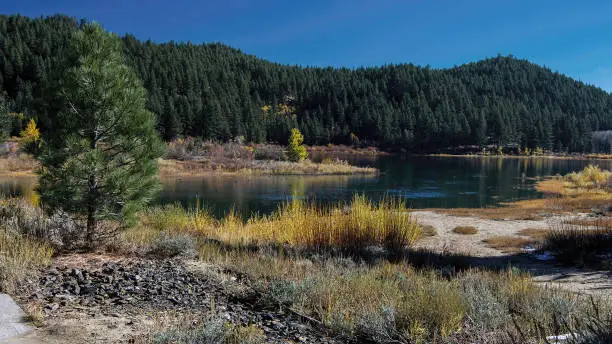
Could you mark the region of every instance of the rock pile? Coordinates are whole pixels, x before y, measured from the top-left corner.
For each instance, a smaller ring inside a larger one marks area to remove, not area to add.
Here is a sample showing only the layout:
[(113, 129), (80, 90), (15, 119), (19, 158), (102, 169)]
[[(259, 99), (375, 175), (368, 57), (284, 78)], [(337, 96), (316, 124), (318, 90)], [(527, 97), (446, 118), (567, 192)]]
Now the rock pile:
[(40, 280), (40, 289), (32, 297), (44, 301), (46, 310), (54, 311), (64, 306), (77, 304), (83, 306), (111, 306), (115, 309), (119, 306), (125, 305), (140, 306), (154, 306), (159, 309), (173, 309), (189, 307), (208, 307), (210, 300), (210, 295), (218, 292), (218, 288), (207, 280), (188, 271), (181, 265), (169, 260), (164, 262), (144, 261), (128, 266), (119, 265), (112, 262), (105, 262), (100, 270), (93, 271), (55, 267), (48, 270)]
[(102, 313), (115, 316), (134, 314), (144, 310), (170, 310), (177, 311), (186, 310), (207, 313), (213, 307), (220, 317), (235, 325), (256, 325), (262, 329), (270, 342), (325, 343), (337, 343), (338, 341), (330, 339), (321, 331), (293, 315), (263, 308), (256, 302), (251, 302), (226, 295), (220, 281), (192, 272), (179, 260), (154, 261), (144, 260), (136, 263), (126, 264), (106, 262), (96, 269), (82, 269), (59, 267), (53, 267), (44, 272), (39, 281), (38, 289), (29, 297), (43, 303), (46, 316), (61, 316), (62, 311), (78, 309), (93, 315)]

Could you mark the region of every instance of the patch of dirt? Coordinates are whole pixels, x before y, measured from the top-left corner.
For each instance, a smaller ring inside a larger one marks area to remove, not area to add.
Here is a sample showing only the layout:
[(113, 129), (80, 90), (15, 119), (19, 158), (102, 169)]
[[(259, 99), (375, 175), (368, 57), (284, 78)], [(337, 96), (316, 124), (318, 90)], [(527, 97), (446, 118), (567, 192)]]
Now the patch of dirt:
[[(552, 261), (539, 261), (526, 254), (512, 254), (504, 253), (502, 247), (498, 250), (487, 245), (483, 240), (505, 237), (528, 238), (526, 234), (533, 234), (535, 238), (542, 235), (542, 231), (550, 228), (556, 223), (570, 219), (583, 220), (587, 218), (587, 214), (578, 214), (571, 217), (565, 216), (552, 216), (546, 219), (538, 220), (494, 220), (477, 217), (456, 216), (438, 213), (433, 211), (414, 211), (413, 215), (420, 224), (434, 226), (437, 230), (437, 235), (423, 238), (417, 242), (416, 248), (424, 248), (439, 252), (445, 251), (467, 255), (473, 257), (475, 265), (504, 267), (510, 264), (530, 273), (534, 276), (533, 280), (544, 285), (556, 287), (575, 292), (588, 294), (612, 296), (612, 271), (595, 271), (557, 265)], [(463, 235), (454, 233), (453, 229), (459, 226), (475, 226), (479, 233), (472, 235)]]
[[(424, 238), (416, 243), (416, 247), (430, 249), (436, 251), (444, 251), (463, 254), (476, 257), (504, 256), (503, 252), (490, 247), (483, 241), (490, 238), (500, 236), (520, 236), (520, 231), (529, 228), (545, 229), (549, 228), (550, 224), (561, 220), (563, 217), (553, 217), (541, 220), (493, 220), (476, 217), (457, 216), (438, 213), (433, 211), (413, 211), (413, 216), (420, 224), (433, 226), (437, 231), (437, 235)], [(453, 232), (456, 227), (476, 227), (477, 233), (470, 235), (464, 235)]]

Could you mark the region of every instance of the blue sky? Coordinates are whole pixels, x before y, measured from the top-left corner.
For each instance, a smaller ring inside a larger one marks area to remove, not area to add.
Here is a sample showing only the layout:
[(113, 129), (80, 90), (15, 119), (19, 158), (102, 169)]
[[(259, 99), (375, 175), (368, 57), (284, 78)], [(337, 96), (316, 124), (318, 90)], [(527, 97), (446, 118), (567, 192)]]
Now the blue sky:
[(133, 33), (138, 39), (160, 41), (221, 42), (266, 59), (286, 64), (355, 67), (408, 62), (435, 67), (447, 67), (502, 54), (514, 54), (612, 92), (612, 1), (520, 0), (507, 1), (487, 0), (462, 1), (408, 0), (318, 0), (302, 1), (280, 0), (223, 0), (215, 1), (183, 0), (97, 0), (1, 0), (0, 13), (36, 16), (59, 13), (99, 21), (106, 29), (120, 34)]

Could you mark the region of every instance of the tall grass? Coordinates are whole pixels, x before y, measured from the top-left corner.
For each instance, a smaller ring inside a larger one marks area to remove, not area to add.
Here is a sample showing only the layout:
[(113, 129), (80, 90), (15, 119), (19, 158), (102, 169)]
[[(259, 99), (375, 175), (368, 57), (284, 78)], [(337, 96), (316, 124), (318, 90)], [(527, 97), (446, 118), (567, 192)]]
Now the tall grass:
[[(604, 217), (591, 221), (578, 220), (568, 220), (554, 225), (551, 231), (547, 234), (541, 249), (552, 251), (558, 260), (568, 264), (608, 268), (612, 267), (612, 229), (610, 217)], [(609, 214), (612, 210), (612, 172), (600, 168), (594, 165), (589, 165), (583, 171), (571, 173), (556, 180), (562, 183), (561, 191), (556, 192), (561, 196), (554, 201), (557, 207), (576, 210), (594, 211), (601, 215)]]
[(38, 163), (32, 156), (22, 153), (17, 156), (9, 156), (0, 158), (0, 174), (16, 175), (23, 174), (31, 174), (38, 167)]
[(577, 222), (571, 221), (563, 221), (553, 226), (552, 230), (548, 232), (541, 249), (553, 252), (558, 260), (565, 263), (582, 266), (590, 266), (606, 268), (612, 268), (612, 227), (608, 218), (603, 218), (587, 222), (583, 221)]
[(214, 220), (207, 212), (197, 208), (186, 210), (179, 206), (175, 205), (147, 210), (142, 215), (142, 227), (126, 233), (126, 237), (130, 240), (149, 244), (161, 231), (172, 234), (187, 234), (219, 240), (232, 244), (284, 244), (315, 249), (339, 248), (344, 249), (359, 249), (371, 246), (382, 246), (394, 252), (410, 245), (419, 237), (420, 229), (404, 202), (390, 199), (375, 204), (362, 196), (355, 196), (351, 202), (322, 208), (295, 199), (280, 206), (277, 212), (268, 216), (254, 216), (244, 221), (231, 210), (221, 221)]
[(53, 253), (52, 249), (34, 239), (7, 229), (0, 225), (0, 291), (10, 293), (14, 292), (21, 282), (35, 274), (39, 268), (49, 264)]

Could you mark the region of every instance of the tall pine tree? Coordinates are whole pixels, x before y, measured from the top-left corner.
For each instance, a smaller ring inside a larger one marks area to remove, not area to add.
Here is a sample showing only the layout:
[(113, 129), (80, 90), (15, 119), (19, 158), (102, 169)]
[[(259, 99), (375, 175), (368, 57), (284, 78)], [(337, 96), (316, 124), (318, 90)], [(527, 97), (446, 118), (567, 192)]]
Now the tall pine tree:
[(123, 223), (131, 219), (133, 214), (150, 200), (158, 189), (157, 164), (156, 159), (163, 154), (163, 145), (155, 129), (155, 116), (145, 108), (147, 97), (145, 90), (134, 72), (123, 63), (120, 51), (120, 40), (116, 35), (106, 33), (98, 24), (88, 24), (75, 33), (70, 43), (67, 65), (71, 67), (64, 72), (56, 96), (58, 112), (52, 115), (54, 130), (45, 132), (43, 149), (40, 159), (42, 164), (39, 189), (43, 204), (51, 209), (60, 209), (78, 216), (86, 223), (86, 238), (88, 245), (92, 244), (100, 222), (104, 220), (117, 220)]

